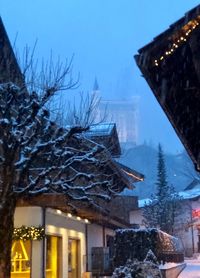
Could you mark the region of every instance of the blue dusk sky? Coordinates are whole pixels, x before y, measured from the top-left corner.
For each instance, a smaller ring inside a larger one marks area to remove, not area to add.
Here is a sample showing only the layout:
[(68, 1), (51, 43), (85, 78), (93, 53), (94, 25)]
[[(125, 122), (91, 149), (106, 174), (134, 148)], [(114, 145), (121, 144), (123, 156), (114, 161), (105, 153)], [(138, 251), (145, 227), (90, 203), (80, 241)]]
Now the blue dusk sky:
[(0, 0), (0, 13), (12, 44), (17, 36), (17, 49), (22, 50), (25, 45), (33, 46), (38, 39), (36, 55), (40, 57), (48, 58), (51, 49), (56, 57), (58, 54), (61, 58), (70, 57), (74, 54), (74, 74), (80, 72), (81, 82), (79, 90), (91, 91), (93, 86), (95, 76), (97, 77), (101, 93), (102, 99), (127, 99), (136, 95), (140, 97), (139, 106), (139, 144), (145, 140), (154, 142), (155, 146), (159, 141), (167, 152), (176, 153), (183, 148), (178, 138), (164, 113), (157, 102), (146, 82), (142, 77), (133, 57), (141, 47), (148, 43), (156, 36), (181, 17), (189, 10), (198, 5), (200, 1), (194, 0), (114, 0), (29, 0)]

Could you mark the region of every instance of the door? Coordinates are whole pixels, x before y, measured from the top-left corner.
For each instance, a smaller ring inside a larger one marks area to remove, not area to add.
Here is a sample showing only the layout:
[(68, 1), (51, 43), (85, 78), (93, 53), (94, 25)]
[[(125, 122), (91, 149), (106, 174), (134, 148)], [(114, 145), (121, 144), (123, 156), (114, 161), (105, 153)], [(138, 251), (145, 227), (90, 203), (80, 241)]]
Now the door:
[(52, 236), (48, 235), (47, 237), (46, 235), (46, 278), (59, 278), (61, 277), (62, 269), (62, 238), (57, 236)]
[(68, 277), (71, 278), (79, 278), (80, 276), (80, 240), (71, 238), (68, 241)]

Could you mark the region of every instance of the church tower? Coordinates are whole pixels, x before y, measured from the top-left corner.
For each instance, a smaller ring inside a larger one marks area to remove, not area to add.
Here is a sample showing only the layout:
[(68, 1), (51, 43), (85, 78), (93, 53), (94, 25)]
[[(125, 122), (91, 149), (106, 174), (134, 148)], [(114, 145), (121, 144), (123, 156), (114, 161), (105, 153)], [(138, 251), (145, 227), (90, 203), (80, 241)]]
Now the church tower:
[(95, 78), (93, 87), (92, 94), (94, 94), (96, 95), (96, 97), (100, 97), (100, 91), (98, 81), (96, 75)]

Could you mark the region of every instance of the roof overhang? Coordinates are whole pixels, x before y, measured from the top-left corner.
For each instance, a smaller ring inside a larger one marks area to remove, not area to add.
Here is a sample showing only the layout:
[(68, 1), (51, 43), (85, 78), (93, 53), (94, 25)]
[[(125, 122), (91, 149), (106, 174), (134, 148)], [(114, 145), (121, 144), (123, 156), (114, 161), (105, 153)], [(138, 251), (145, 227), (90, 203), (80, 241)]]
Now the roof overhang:
[(115, 162), (121, 170), (123, 176), (126, 178), (127, 182), (127, 188), (129, 189), (131, 189), (136, 188), (132, 185), (136, 182), (139, 182), (144, 181), (144, 175), (140, 173), (133, 169), (129, 168), (129, 167), (124, 165), (124, 164), (117, 162)]
[(3, 83), (12, 82), (20, 87), (25, 85), (24, 77), (19, 66), (13, 50), (7, 34), (1, 18), (0, 16), (0, 83)]
[(200, 5), (187, 13), (184, 17), (170, 26), (171, 27), (158, 36), (149, 44), (139, 50), (139, 54), (135, 56), (136, 62), (144, 77), (148, 83), (160, 105), (163, 109), (179, 137), (189, 154), (195, 165), (197, 170), (200, 170)]
[(68, 205), (68, 201), (67, 197), (63, 194), (55, 194), (49, 193), (33, 197), (28, 197), (19, 199), (17, 205), (18, 207), (31, 206), (37, 206), (47, 208), (58, 209), (65, 213), (71, 213), (76, 215), (84, 219), (88, 219), (90, 223), (95, 223), (100, 225), (104, 225), (106, 227), (114, 229), (119, 228), (127, 228), (131, 226), (129, 223), (122, 219), (110, 214), (109, 210), (106, 209), (106, 205), (89, 204), (85, 202), (75, 201), (73, 203), (73, 207)]

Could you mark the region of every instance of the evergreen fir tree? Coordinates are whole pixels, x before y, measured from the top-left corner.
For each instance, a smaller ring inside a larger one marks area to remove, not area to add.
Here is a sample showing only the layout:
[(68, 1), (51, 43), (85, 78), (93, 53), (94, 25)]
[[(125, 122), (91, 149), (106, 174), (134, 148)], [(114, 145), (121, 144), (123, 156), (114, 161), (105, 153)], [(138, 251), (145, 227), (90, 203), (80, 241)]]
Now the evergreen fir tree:
[(148, 251), (146, 256), (144, 260), (144, 262), (151, 262), (155, 264), (159, 264), (158, 261), (157, 257), (155, 255), (151, 249), (148, 250), (150, 251)]
[(166, 172), (164, 156), (162, 148), (160, 144), (158, 146), (158, 158), (157, 175), (157, 183), (156, 181), (157, 189), (157, 194), (160, 198), (161, 199), (165, 198), (166, 194), (167, 189), (168, 191), (168, 186)]
[(173, 229), (175, 218), (179, 204), (180, 198), (172, 185), (168, 186), (167, 177), (163, 149), (159, 143), (158, 150), (158, 159), (157, 174), (156, 189), (156, 193), (152, 195), (149, 203), (147, 203), (143, 210), (143, 217), (145, 218), (145, 222), (146, 226), (151, 227), (159, 228), (164, 231), (170, 234), (173, 234)]

